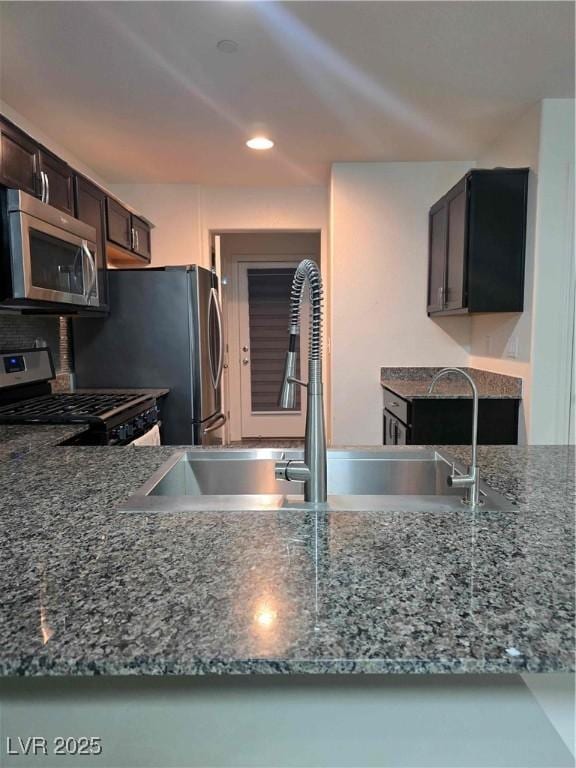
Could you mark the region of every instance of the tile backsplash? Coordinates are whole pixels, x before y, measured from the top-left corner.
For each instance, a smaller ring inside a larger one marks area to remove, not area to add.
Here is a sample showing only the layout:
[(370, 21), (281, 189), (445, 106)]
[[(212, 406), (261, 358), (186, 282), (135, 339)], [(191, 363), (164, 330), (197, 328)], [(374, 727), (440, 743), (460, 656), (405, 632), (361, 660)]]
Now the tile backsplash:
[(56, 370), (60, 370), (59, 333), (59, 316), (32, 316), (3, 313), (0, 316), (0, 350), (18, 348), (34, 347), (37, 339), (43, 339), (51, 350)]

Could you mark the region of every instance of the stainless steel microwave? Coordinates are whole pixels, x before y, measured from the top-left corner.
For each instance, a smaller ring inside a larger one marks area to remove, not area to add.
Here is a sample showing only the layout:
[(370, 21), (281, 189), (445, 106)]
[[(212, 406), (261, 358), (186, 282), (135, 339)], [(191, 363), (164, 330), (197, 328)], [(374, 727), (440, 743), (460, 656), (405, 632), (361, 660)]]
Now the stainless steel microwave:
[(28, 303), (43, 304), (70, 305), (76, 307), (98, 307), (100, 303), (97, 264), (97, 238), (95, 228), (70, 216), (24, 192), (13, 189), (4, 189), (0, 197), (2, 208), (2, 269), (0, 275), (1, 304), (5, 306), (26, 307)]

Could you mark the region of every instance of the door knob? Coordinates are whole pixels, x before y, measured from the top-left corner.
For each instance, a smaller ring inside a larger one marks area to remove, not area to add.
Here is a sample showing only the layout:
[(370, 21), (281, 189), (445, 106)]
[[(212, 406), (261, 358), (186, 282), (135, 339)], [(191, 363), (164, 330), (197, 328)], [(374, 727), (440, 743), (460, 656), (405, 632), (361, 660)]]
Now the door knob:
[(249, 359), (247, 358), (243, 358), (242, 363), (244, 365), (248, 365), (249, 363)]

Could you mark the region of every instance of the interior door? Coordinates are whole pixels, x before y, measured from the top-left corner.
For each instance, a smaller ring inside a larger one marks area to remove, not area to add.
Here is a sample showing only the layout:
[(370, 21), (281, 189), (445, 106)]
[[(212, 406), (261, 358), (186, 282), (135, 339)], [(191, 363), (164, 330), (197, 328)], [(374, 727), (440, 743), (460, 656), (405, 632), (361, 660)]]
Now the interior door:
[[(289, 339), (288, 329), (289, 321), (290, 290), (294, 273), (300, 259), (296, 261), (276, 262), (252, 261), (240, 262), (238, 266), (239, 303), (239, 335), (242, 438), (297, 438), (305, 436), (305, 389), (298, 387), (295, 410), (281, 410), (277, 403), (282, 381), (285, 357)], [(307, 372), (302, 362), (307, 360), (309, 315), (307, 295), (305, 291), (305, 301), (302, 307), (300, 343), (297, 377), (307, 380)]]

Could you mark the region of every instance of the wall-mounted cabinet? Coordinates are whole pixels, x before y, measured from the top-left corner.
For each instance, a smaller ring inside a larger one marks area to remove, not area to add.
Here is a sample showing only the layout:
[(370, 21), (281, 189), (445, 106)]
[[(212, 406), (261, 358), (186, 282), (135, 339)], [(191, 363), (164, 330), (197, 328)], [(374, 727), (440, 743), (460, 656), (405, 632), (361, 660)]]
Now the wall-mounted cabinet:
[(523, 312), (527, 197), (529, 168), (513, 169), (472, 170), (429, 210), (429, 262), (427, 311), (429, 315), (442, 315), (493, 312)]
[(28, 136), (7, 121), (0, 119), (0, 182), (7, 187), (11, 187), (23, 190), (29, 194), (37, 196), (39, 190), (38, 147)]
[(38, 151), (38, 165), (40, 176), (41, 199), (46, 203), (61, 210), (70, 215), (75, 216), (73, 189), (73, 180), (74, 172), (64, 161), (52, 154), (43, 150)]
[(106, 202), (107, 226), (107, 237), (108, 243), (107, 247), (108, 261), (116, 266), (131, 265), (138, 263), (149, 263), (151, 259), (151, 228), (149, 223), (144, 219), (133, 214), (117, 201), (109, 197)]
[(102, 308), (108, 308), (108, 291), (106, 271), (105, 228), (106, 218), (106, 193), (90, 180), (76, 173), (74, 180), (74, 193), (76, 217), (82, 221), (96, 228), (97, 246), (97, 266), (99, 286), (99, 295)]
[(74, 215), (73, 187), (73, 171), (64, 161), (42, 147), (26, 134), (4, 118), (0, 118), (0, 182), (7, 187), (20, 189), (65, 212), (70, 215)]
[[(126, 266), (145, 265), (151, 262), (151, 224), (143, 217), (138, 215), (82, 174), (77, 172), (64, 161), (0, 114), (0, 185), (9, 188), (19, 189), (62, 211), (96, 228), (97, 236), (97, 262), (101, 304), (97, 309), (106, 310), (108, 305), (107, 294), (106, 268), (108, 263), (118, 267)], [(37, 309), (43, 312), (50, 311), (46, 303), (39, 302)], [(33, 312), (37, 308), (31, 304), (26, 309)]]

